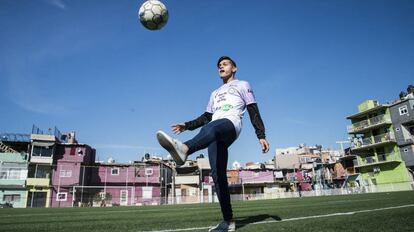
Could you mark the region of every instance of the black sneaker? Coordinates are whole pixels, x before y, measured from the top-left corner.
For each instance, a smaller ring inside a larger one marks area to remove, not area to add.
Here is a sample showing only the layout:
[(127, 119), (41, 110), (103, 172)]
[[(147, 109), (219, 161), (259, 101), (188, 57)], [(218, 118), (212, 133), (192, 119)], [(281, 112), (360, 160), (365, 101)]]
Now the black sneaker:
[(231, 220), (233, 221), (223, 221), (214, 227), (211, 228), (210, 227), (209, 232), (231, 232), (236, 231), (236, 226), (235, 221)]

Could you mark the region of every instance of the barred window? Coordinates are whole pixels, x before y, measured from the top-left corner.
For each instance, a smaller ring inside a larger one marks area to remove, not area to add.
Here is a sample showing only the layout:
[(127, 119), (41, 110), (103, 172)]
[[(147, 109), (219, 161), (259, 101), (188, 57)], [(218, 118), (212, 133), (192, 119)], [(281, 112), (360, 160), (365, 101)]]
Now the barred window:
[(20, 202), (21, 196), (18, 194), (7, 194), (3, 195), (3, 202)]
[(111, 171), (111, 175), (119, 175), (119, 168), (112, 168)]
[(72, 175), (72, 170), (60, 170), (60, 177), (71, 177)]
[(403, 115), (408, 114), (408, 107), (406, 106), (401, 106), (403, 107), (399, 107), (399, 111), (400, 115)]
[(57, 193), (56, 201), (66, 201), (67, 199), (67, 193), (65, 192), (59, 192), (61, 193)]

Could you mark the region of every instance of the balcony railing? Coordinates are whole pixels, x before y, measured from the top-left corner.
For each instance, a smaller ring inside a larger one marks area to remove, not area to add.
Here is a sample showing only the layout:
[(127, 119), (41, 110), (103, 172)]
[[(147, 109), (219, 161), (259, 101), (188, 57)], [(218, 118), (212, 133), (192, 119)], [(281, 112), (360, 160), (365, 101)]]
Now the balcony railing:
[(377, 156), (370, 156), (362, 158), (359, 160), (354, 160), (354, 165), (357, 166), (361, 167), (362, 166), (366, 166), (375, 164), (379, 164), (387, 162), (396, 161), (401, 161), (399, 160), (398, 160), (395, 153), (393, 152), (391, 153), (387, 153), (377, 154)]
[(392, 133), (386, 133), (372, 137), (368, 138), (361, 139), (363, 138), (357, 139), (356, 137), (352, 142), (351, 147), (352, 149), (356, 149), (368, 147), (371, 147), (375, 145), (387, 142), (395, 142), (395, 135)]
[(347, 128), (349, 133), (353, 133), (358, 131), (362, 131), (365, 129), (379, 125), (385, 123), (391, 123), (391, 120), (389, 116), (384, 114), (382, 115), (381, 115), (358, 122), (348, 126)]
[(27, 178), (26, 183), (26, 185), (31, 186), (49, 186), (50, 184), (50, 179), (48, 178)]
[(405, 143), (412, 144), (414, 143), (414, 138), (407, 138), (409, 139), (405, 139)]
[(46, 157), (42, 156), (32, 156), (30, 162), (34, 163), (51, 164), (53, 163), (53, 159), (52, 155), (51, 157), (44, 156)]
[(350, 175), (357, 173), (356, 172), (355, 167), (347, 167), (346, 170), (347, 174)]
[(364, 159), (366, 164), (367, 164), (377, 163), (377, 158), (374, 156), (370, 156), (372, 157), (367, 157)]

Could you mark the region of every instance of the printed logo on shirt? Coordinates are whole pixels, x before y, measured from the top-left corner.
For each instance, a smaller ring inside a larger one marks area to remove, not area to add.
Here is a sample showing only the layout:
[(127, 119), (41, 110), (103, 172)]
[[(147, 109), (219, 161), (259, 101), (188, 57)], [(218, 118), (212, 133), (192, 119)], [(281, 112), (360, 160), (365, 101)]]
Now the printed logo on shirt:
[(224, 104), (226, 105), (221, 106), (221, 110), (226, 111), (228, 111), (233, 108), (233, 106), (229, 104)]
[(215, 96), (217, 104), (218, 103), (220, 103), (220, 102), (228, 100), (226, 98), (226, 96), (227, 92), (223, 92), (225, 93), (220, 93)]

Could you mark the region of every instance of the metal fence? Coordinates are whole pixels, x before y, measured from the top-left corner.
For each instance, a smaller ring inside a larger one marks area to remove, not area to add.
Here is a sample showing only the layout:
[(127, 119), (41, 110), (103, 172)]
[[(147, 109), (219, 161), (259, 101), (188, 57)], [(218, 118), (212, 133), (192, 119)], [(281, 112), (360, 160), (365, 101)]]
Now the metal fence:
[[(329, 196), (360, 194), (386, 192), (403, 191), (410, 191), (414, 190), (414, 182), (403, 182), (401, 183), (386, 184), (347, 188), (323, 189), (308, 191), (296, 191), (292, 192), (280, 191), (266, 193), (250, 194), (231, 194), (231, 201), (246, 201), (259, 200), (280, 199), (304, 197)], [(73, 205), (74, 207), (81, 206), (99, 207), (120, 206), (136, 206), (149, 205), (172, 204), (210, 203), (218, 202), (218, 199), (214, 192), (211, 196), (202, 195), (202, 190), (195, 195), (189, 196), (172, 196), (170, 195), (162, 197), (156, 197), (148, 198), (144, 196), (129, 196), (127, 200), (125, 196), (112, 196), (109, 202), (103, 203), (95, 200), (94, 202), (87, 205)], [(119, 202), (124, 202), (121, 204), (117, 203)], [(80, 189), (80, 186), (76, 188)]]

